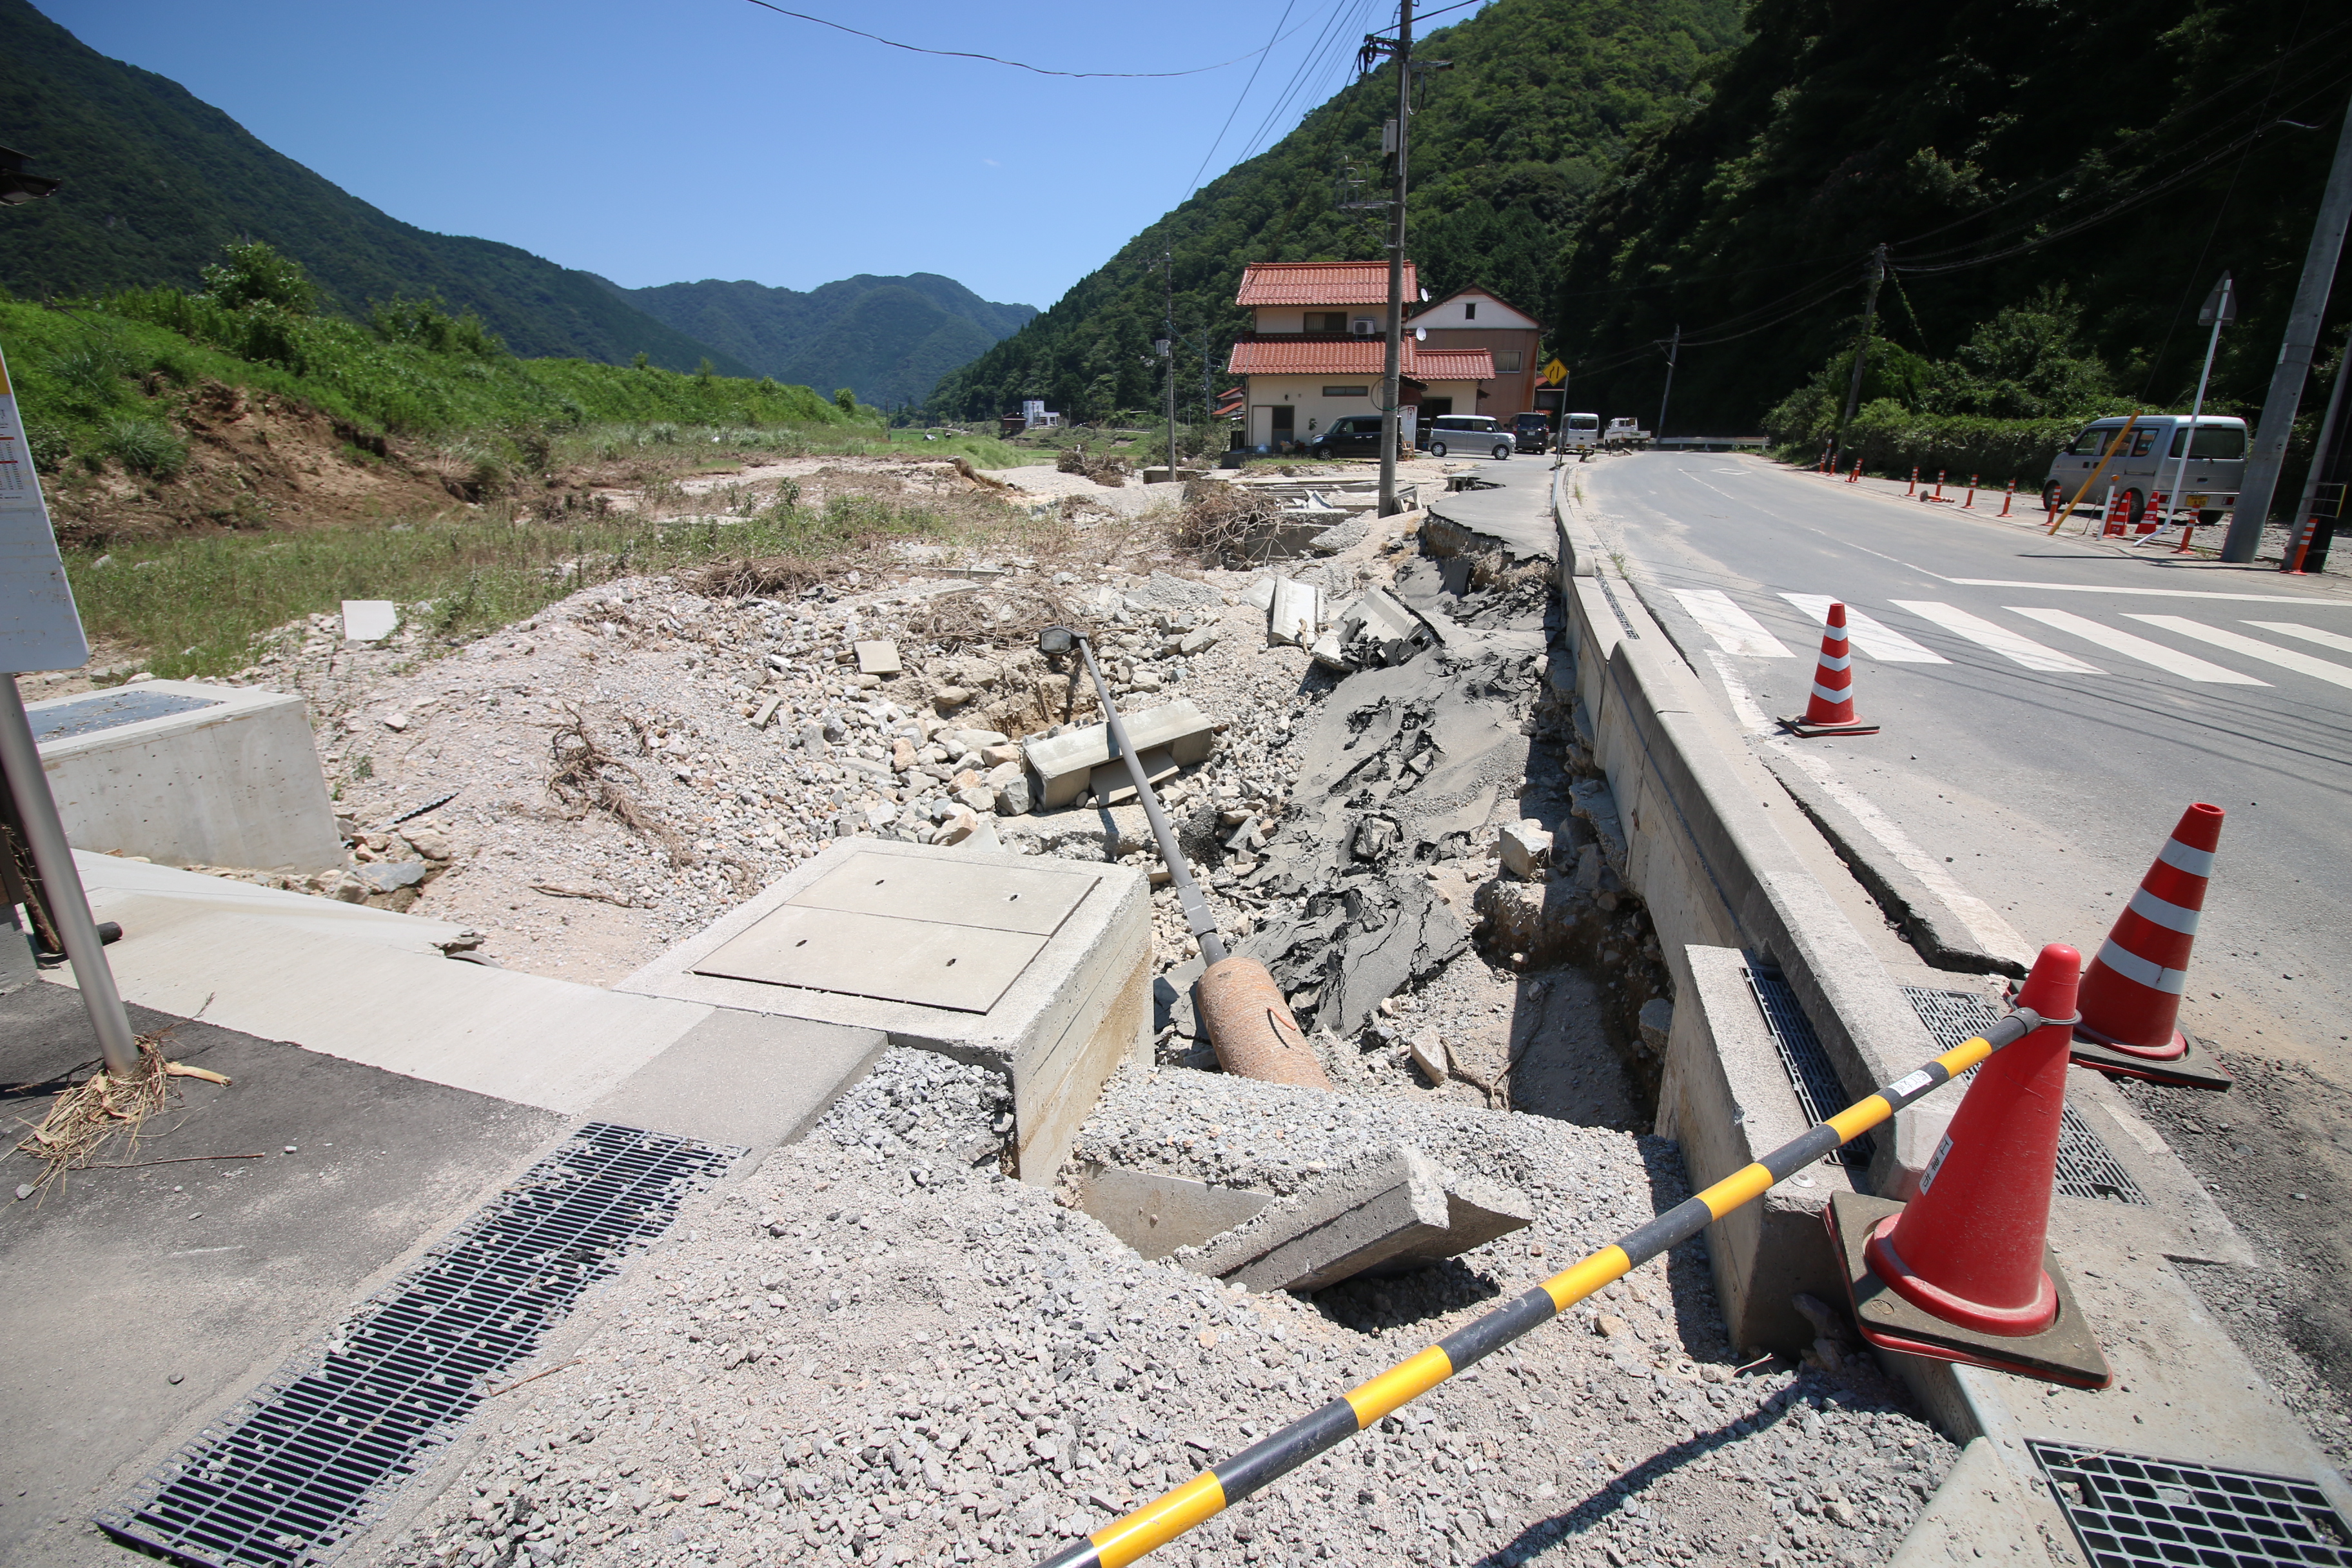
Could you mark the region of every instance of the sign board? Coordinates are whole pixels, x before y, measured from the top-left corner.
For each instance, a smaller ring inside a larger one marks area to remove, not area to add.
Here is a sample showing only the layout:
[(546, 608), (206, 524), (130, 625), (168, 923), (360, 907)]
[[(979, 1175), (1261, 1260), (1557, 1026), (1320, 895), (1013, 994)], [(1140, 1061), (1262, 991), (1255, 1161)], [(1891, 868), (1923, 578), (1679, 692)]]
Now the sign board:
[(0, 674), (75, 668), (88, 661), (89, 650), (43, 498), (5, 358), (0, 356)]
[(1556, 357), (1542, 367), (1542, 384), (1552, 385), (1564, 385), (1569, 374), (1569, 368)]

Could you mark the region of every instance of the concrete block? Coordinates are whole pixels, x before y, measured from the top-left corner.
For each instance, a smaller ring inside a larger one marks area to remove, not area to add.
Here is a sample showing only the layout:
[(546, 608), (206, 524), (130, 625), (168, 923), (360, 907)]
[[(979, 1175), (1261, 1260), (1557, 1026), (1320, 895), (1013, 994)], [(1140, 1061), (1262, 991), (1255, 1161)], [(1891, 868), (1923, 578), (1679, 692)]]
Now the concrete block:
[[(1048, 809), (1071, 804), (1091, 788), (1094, 771), (1115, 757), (1107, 725), (1097, 723), (1053, 737), (1032, 740), (1024, 747), (1029, 765), (1041, 782), (1040, 806)], [(1213, 723), (1189, 700), (1181, 699), (1154, 709), (1122, 716), (1131, 742), (1143, 753), (1165, 747), (1178, 766), (1188, 766), (1206, 759), (1213, 744)]]
[(1274, 1200), (1272, 1194), (1222, 1186), (1163, 1173), (1105, 1168), (1080, 1180), (1081, 1207), (1148, 1260), (1160, 1258), (1182, 1247), (1197, 1247), (1255, 1215)]
[(1409, 1054), (1414, 1064), (1433, 1085), (1441, 1085), (1449, 1080), (1451, 1074), (1450, 1053), (1442, 1037), (1433, 1030), (1423, 1030), (1415, 1034), (1409, 1043)]
[(854, 644), (853, 647), (859, 673), (868, 675), (883, 676), (901, 674), (903, 668), (897, 644), (892, 641), (861, 641)]
[[(1139, 797), (1124, 759), (1108, 762), (1092, 770), (1088, 786), (1097, 804), (1116, 805), (1135, 802)], [(1163, 747), (1144, 752), (1138, 755), (1146, 777), (1156, 788), (1181, 772), (1171, 751)]]
[(28, 715), (68, 839), (79, 848), (181, 865), (196, 864), (313, 872), (341, 862), (342, 845), (313, 745), (306, 708), (299, 696), (247, 689), (162, 680), (28, 704)]
[(1276, 589), (1276, 578), (1269, 574), (1256, 578), (1244, 593), (1242, 601), (1264, 613), (1270, 612)]
[(1355, 601), (1339, 618), (1340, 643), (1352, 644), (1360, 638), (1370, 638), (1379, 646), (1384, 664), (1401, 665), (1436, 640), (1429, 626), (1386, 590), (1374, 588)]
[(1351, 668), (1347, 661), (1339, 635), (1335, 630), (1323, 632), (1311, 647), (1310, 652), (1315, 663), (1327, 668), (1345, 672)]
[(1365, 1272), (1402, 1273), (1458, 1255), (1532, 1222), (1526, 1194), (1501, 1184), (1444, 1172), (1418, 1150), (1401, 1144), (1335, 1173), (1317, 1187), (1270, 1205), (1256, 1215), (1201, 1247), (1174, 1255), (1184, 1267), (1261, 1290), (1315, 1290)]
[(343, 636), (347, 640), (367, 642), (383, 641), (396, 630), (399, 617), (397, 604), (388, 601), (342, 601), (341, 607)]
[(1151, 1031), (1150, 919), (1147, 879), (1134, 868), (1023, 857), (971, 847), (994, 836), (987, 824), (970, 842), (950, 847), (866, 838), (843, 840), (621, 983), (618, 990), (882, 1032), (894, 1045), (935, 1050), (1003, 1073), (1014, 1092), (1018, 1171), (1024, 1183), (1050, 1184), (1104, 1082), (1121, 1062), (1149, 1063)]
[(1524, 879), (1533, 880), (1549, 863), (1554, 836), (1536, 819), (1528, 818), (1505, 825), (1499, 831), (1499, 848), (1501, 862), (1507, 871)]
[(1313, 642), (1321, 619), (1320, 593), (1314, 585), (1288, 579), (1276, 579), (1268, 613), (1268, 643), (1308, 647)]

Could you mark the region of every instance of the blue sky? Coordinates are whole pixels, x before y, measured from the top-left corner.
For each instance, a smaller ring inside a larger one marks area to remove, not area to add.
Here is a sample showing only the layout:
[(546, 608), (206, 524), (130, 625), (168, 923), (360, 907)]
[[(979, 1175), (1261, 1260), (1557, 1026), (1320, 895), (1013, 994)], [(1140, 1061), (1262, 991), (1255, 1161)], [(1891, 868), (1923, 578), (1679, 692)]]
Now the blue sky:
[(1184, 7), (1055, 3), (992, 8), (909, 0), (892, 5), (790, 0), (795, 9), (915, 44), (985, 52), (1063, 69), (1145, 71), (1205, 67), (1259, 48), (1283, 31), (1244, 98), (1254, 60), (1170, 80), (1068, 80), (975, 61), (912, 55), (732, 0), (412, 0), (399, 6), (296, 4), (291, 0), (35, 0), (47, 14), (100, 52), (173, 79), (273, 147), (394, 216), (429, 229), (499, 239), (633, 287), (715, 276), (803, 289), (856, 273), (941, 272), (992, 300), (1045, 306), (1185, 194), (1227, 114), (1240, 107), (1203, 179), (1269, 143), (1349, 79), (1361, 34), (1393, 22), (1393, 0), (1197, 0)]

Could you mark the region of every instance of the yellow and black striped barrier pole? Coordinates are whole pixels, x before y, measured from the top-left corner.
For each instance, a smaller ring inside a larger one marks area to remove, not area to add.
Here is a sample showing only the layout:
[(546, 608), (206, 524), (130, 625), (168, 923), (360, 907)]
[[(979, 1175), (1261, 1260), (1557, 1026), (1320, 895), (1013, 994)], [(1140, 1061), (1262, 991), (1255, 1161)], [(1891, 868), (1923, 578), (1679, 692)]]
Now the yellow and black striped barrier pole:
[(1123, 1568), (1310, 1461), (1406, 1404), (1705, 1228), (2042, 1026), (2040, 1015), (2021, 1007), (1986, 1034), (1964, 1042), (1549, 1279), (1307, 1416), (1046, 1559), (1038, 1568)]

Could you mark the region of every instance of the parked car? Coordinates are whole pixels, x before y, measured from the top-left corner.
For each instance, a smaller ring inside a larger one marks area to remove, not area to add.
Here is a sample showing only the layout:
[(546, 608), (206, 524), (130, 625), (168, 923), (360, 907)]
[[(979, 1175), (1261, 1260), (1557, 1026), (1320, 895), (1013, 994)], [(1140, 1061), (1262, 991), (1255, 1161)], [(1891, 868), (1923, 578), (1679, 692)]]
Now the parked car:
[(1541, 412), (1523, 412), (1515, 416), (1512, 426), (1517, 450), (1539, 455), (1549, 449), (1551, 427), (1549, 415)]
[(2128, 443), (2109, 456), (2126, 421), (2119, 416), (2092, 421), (2053, 459), (2042, 491), (2045, 510), (2067, 504), (2096, 472), (2098, 484), (2084, 500), (2104, 504), (2111, 490), (2126, 497), (2132, 523), (2140, 521), (2152, 494), (2166, 493), (2168, 510), (2195, 510), (2201, 523), (2215, 523), (2235, 501), (2242, 481), (2247, 438), (2246, 422), (2234, 416), (2199, 416), (2192, 437), (2187, 416), (2141, 416), (2132, 426)]
[(1432, 457), (1444, 458), (1450, 449), (1486, 450), (1496, 460), (1510, 458), (1516, 445), (1513, 435), (1490, 415), (1441, 415), (1431, 420), (1422, 446)]
[(1326, 427), (1311, 436), (1306, 444), (1308, 456), (1319, 458), (1366, 456), (1376, 457), (1380, 455), (1382, 417), (1377, 414), (1343, 416), (1334, 420)]
[(1567, 412), (1564, 416), (1559, 444), (1561, 451), (1591, 452), (1599, 444), (1600, 416), (1593, 413)]

